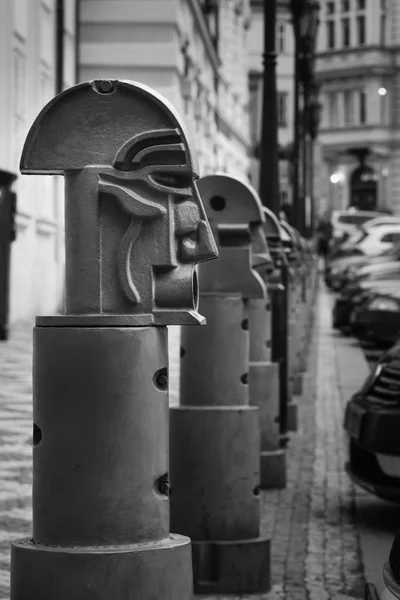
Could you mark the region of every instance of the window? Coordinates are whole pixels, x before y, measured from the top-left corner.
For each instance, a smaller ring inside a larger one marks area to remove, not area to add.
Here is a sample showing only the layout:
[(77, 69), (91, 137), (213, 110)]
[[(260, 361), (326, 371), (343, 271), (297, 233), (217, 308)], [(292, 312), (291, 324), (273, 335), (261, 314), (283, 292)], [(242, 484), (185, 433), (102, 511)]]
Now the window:
[(350, 45), (350, 20), (349, 18), (346, 18), (342, 19), (342, 46), (345, 47), (349, 47)]
[(333, 20), (329, 20), (326, 24), (327, 28), (327, 45), (328, 49), (332, 49), (335, 48), (335, 23)]
[(365, 0), (357, 0), (357, 10), (365, 10)]
[(326, 6), (327, 14), (330, 15), (334, 14), (335, 12), (335, 2), (333, 1), (328, 1)]
[(353, 125), (354, 123), (354, 112), (353, 93), (352, 91), (346, 90), (343, 97), (344, 99), (344, 124), (347, 125)]
[(328, 101), (329, 121), (329, 125), (332, 126), (336, 126), (338, 123), (338, 105), (337, 94), (336, 92), (332, 92), (328, 94)]
[(288, 92), (278, 92), (278, 127), (288, 127), (287, 116), (288, 94)]
[(349, 12), (350, 8), (350, 1), (348, 0), (342, 0), (342, 12)]
[(359, 120), (360, 124), (365, 124), (367, 120), (366, 107), (366, 95), (365, 91), (360, 91), (359, 94)]
[(357, 41), (358, 45), (364, 45), (365, 43), (365, 15), (361, 15), (357, 17)]
[(286, 23), (280, 23), (278, 24), (277, 33), (277, 45), (276, 43), (277, 50), (279, 54), (282, 54), (286, 52)]
[(390, 233), (388, 234), (383, 235), (380, 241), (383, 242), (391, 243), (395, 241), (394, 239), (395, 235), (396, 234)]

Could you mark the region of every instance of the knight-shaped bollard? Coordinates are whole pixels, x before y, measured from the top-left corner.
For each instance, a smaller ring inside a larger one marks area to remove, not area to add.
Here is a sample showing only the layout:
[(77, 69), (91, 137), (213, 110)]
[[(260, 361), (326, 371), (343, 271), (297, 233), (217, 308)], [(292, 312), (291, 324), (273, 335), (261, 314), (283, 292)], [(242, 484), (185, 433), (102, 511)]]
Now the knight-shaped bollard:
[[(219, 259), (199, 267), (200, 295), (200, 309), (207, 319), (206, 328), (191, 328), (182, 332), (180, 398), (180, 406), (172, 408), (170, 417), (171, 524), (174, 530), (192, 538), (194, 587), (195, 593), (240, 594), (267, 591), (270, 586), (270, 540), (260, 536), (260, 500), (259, 496), (260, 470), (260, 411), (258, 406), (251, 406), (249, 396), (249, 354), (250, 330), (247, 298), (261, 298), (265, 309), (266, 287), (260, 275), (252, 268), (255, 258), (252, 254), (252, 227), (261, 228), (262, 208), (252, 187), (226, 175), (211, 175), (199, 179), (199, 190), (219, 246)], [(260, 265), (260, 255), (255, 261)]]
[(65, 216), (66, 260), (65, 315), (37, 318), (34, 334), (33, 537), (12, 543), (11, 572), (11, 600), (105, 600), (115, 599), (188, 600), (192, 597), (192, 572), (190, 538), (170, 532), (168, 430), (168, 361), (166, 325), (204, 322), (198, 311), (196, 263), (217, 257), (217, 248), (196, 187), (197, 165), (183, 123), (172, 106), (152, 89), (130, 81), (85, 81), (56, 96), (40, 113), (27, 136), (21, 160), (22, 174), (63, 174), (65, 178)]

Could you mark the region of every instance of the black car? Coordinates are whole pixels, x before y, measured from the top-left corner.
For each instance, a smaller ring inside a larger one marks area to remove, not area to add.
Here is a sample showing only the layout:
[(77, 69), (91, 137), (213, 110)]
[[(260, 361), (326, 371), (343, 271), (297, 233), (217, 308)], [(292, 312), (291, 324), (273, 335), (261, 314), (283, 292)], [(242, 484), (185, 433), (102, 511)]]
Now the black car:
[(400, 342), (397, 342), (391, 349), (384, 354), (359, 391), (350, 400), (347, 404), (345, 412), (344, 426), (349, 436), (349, 459), (346, 465), (346, 470), (351, 479), (361, 487), (379, 497), (400, 504)]
[(373, 293), (390, 291), (399, 289), (400, 284), (400, 272), (389, 275), (382, 274), (382, 279), (378, 273), (372, 278), (360, 278), (346, 285), (336, 299), (332, 311), (332, 326), (337, 329), (347, 330), (352, 327), (351, 318), (353, 312), (357, 305), (364, 301), (368, 292)]
[(350, 317), (350, 324), (352, 333), (362, 340), (368, 340), (380, 346), (389, 346), (396, 342), (399, 337), (400, 331), (400, 282), (398, 282), (397, 289), (370, 293), (356, 305)]

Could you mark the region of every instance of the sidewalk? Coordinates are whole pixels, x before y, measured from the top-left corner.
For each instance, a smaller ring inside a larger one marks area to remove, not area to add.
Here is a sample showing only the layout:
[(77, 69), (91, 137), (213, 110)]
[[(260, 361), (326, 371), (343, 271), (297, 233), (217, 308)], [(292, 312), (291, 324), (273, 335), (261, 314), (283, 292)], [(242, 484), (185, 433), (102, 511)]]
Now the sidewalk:
[[(330, 328), (331, 299), (321, 284), (318, 302), (313, 348), (309, 358), (309, 372), (305, 375), (303, 396), (299, 399), (299, 431), (292, 435), (287, 457), (288, 481), (286, 490), (262, 492), (262, 533), (271, 537), (272, 591), (268, 594), (252, 597), (261, 599), (316, 600), (362, 598), (364, 594), (364, 561), (367, 565), (367, 574), (373, 573), (377, 562), (373, 547), (373, 540), (381, 534), (378, 523), (373, 530), (370, 521), (376, 509), (382, 517), (388, 509), (393, 518), (395, 514), (393, 507), (361, 492), (356, 492), (344, 471), (347, 443), (342, 424), (345, 403), (367, 375), (368, 367), (361, 351), (353, 340), (336, 335)], [(9, 598), (9, 545), (11, 540), (31, 535), (31, 449), (32, 427), (31, 404), (31, 331), (16, 331), (8, 343), (0, 343), (0, 600)], [(171, 405), (178, 402), (179, 358), (179, 328), (170, 328), (170, 369)], [(381, 536), (384, 541), (381, 551), (392, 537), (391, 519)]]

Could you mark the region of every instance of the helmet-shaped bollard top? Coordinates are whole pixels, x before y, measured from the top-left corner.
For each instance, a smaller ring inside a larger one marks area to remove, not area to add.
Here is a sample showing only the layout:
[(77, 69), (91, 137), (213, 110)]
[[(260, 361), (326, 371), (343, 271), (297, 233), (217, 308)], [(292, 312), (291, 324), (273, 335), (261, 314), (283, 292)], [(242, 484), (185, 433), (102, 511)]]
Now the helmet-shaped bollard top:
[(207, 327), (182, 330), (180, 400), (180, 406), (171, 408), (170, 416), (171, 476), (171, 524), (174, 530), (192, 537), (194, 588), (196, 593), (221, 593), (232, 594), (260, 592), (269, 589), (269, 540), (260, 536), (259, 496), (260, 435), (258, 407), (249, 405), (249, 324), (247, 304), (249, 298), (261, 298), (265, 304), (266, 285), (252, 265), (268, 264), (270, 260), (263, 231), (263, 217), (261, 203), (251, 186), (227, 175), (212, 175), (199, 179), (199, 189), (211, 226), (218, 241), (219, 259), (199, 267), (200, 309), (207, 319)]
[(28, 134), (21, 161), (21, 172), (65, 175), (66, 281), (66, 315), (37, 318), (34, 337), (33, 539), (15, 542), (12, 546), (11, 577), (11, 599), (18, 600), (94, 598), (98, 600), (150, 598), (190, 600), (192, 592), (190, 539), (169, 533), (168, 421), (168, 352), (166, 325), (203, 322), (197, 311), (196, 263), (216, 257), (217, 248), (196, 187), (197, 166), (183, 123), (171, 105), (151, 89), (131, 81), (95, 81), (74, 86), (56, 97), (42, 110)]

